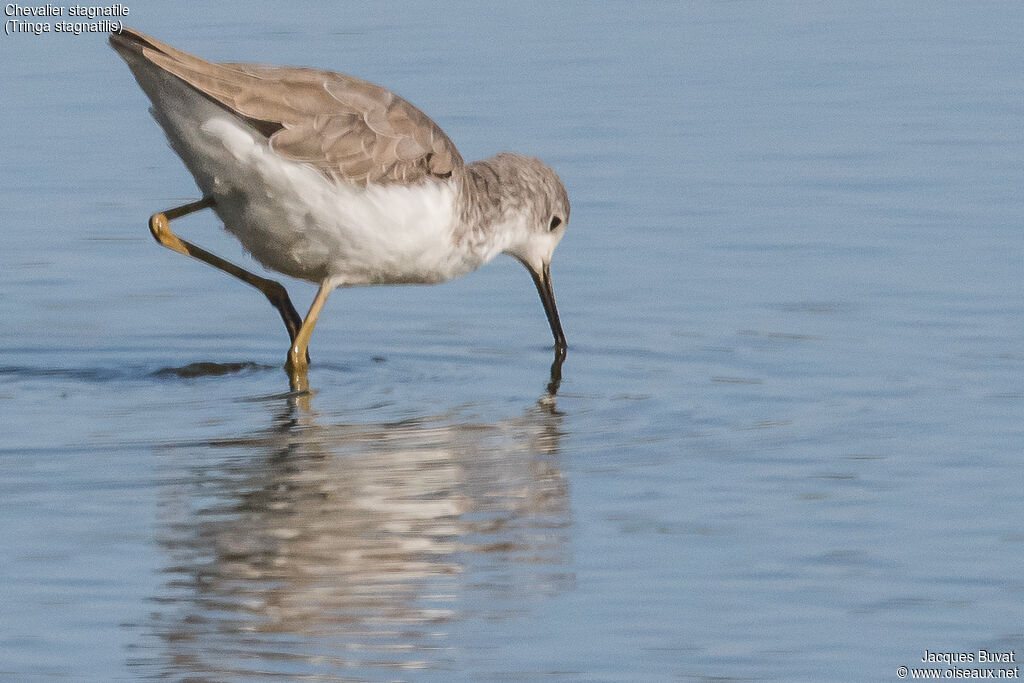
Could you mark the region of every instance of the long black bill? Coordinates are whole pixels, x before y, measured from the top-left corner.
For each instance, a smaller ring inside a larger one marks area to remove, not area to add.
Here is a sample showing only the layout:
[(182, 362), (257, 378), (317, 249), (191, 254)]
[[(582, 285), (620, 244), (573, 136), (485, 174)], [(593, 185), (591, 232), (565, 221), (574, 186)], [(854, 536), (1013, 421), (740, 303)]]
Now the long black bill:
[(556, 358), (564, 358), (567, 348), (566, 340), (560, 322), (554, 296), (549, 264), (545, 263), (540, 273), (535, 272), (532, 267), (527, 266), (539, 293), (550, 326), (554, 337), (556, 354)]

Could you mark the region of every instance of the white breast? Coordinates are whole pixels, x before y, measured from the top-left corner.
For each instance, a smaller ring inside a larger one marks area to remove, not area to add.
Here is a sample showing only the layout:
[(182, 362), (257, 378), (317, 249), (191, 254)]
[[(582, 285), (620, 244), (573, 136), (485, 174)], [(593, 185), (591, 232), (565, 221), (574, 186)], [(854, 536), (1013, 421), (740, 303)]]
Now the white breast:
[(210, 146), (221, 148), (205, 155), (209, 187), (202, 188), (215, 197), (218, 212), (227, 227), (261, 264), (286, 274), (316, 282), (331, 277), (343, 285), (434, 283), (457, 277), (480, 265), (456, 248), (452, 236), (456, 213), (457, 191), (453, 182), (427, 181), (421, 184), (360, 187), (331, 181), (309, 165), (285, 159), (274, 153), (263, 139), (232, 118), (223, 115), (206, 121), (200, 128)]
[(259, 262), (269, 268), (297, 278), (319, 282), (331, 277), (341, 286), (380, 284), (431, 284), (458, 277), (482, 265), (482, 259), (457, 245), (452, 237), (456, 219), (457, 191), (454, 181), (428, 181), (415, 185), (392, 184), (365, 188), (331, 181), (311, 166), (277, 156), (263, 138), (229, 115), (221, 113), (207, 118), (181, 141), (189, 156), (182, 155), (204, 193), (215, 198), (215, 209), (227, 228)]

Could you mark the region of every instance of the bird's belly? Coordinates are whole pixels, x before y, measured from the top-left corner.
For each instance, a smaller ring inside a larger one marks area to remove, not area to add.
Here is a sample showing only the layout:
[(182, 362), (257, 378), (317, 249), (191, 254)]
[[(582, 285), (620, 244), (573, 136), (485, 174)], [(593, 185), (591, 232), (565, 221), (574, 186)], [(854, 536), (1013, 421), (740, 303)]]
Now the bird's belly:
[(215, 199), (215, 209), (227, 228), (262, 265), (287, 275), (319, 283), (331, 277), (341, 286), (438, 283), (457, 277), (480, 265), (470, 253), (464, 253), (452, 239), (458, 192), (454, 182), (425, 181), (415, 185), (390, 184), (363, 188), (329, 180), (312, 166), (280, 157), (257, 135), (231, 116), (212, 117), (199, 126), (203, 149), (196, 152), (198, 163), (188, 164), (202, 190)]

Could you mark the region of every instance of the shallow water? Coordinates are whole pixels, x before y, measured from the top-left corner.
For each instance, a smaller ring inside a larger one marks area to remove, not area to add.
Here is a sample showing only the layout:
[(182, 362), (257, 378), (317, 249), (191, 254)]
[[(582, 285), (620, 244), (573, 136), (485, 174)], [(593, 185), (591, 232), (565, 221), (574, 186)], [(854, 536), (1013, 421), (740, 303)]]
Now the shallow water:
[[(152, 243), (144, 225), (149, 213), (196, 198), (194, 185), (147, 115), (145, 98), (102, 36), (0, 35), (5, 140), (0, 211), (6, 246), (0, 253), (0, 580), (0, 676), (14, 680), (492, 679), (639, 680), (687, 679), (890, 680), (928, 651), (1024, 651), (1020, 461), (1024, 422), (1024, 335), (1021, 11), (1017, 4), (877, 3), (849, 9), (738, 2), (681, 7), (674, 3), (485, 7), (269, 5), (254, 13), (223, 5), (190, 10), (131, 4), (131, 25), (208, 58), (324, 66), (385, 83), (434, 116), (471, 160), (507, 148), (544, 157), (563, 176), (574, 204), (571, 225), (552, 268), (570, 349), (556, 397), (549, 396), (550, 334), (528, 276), (509, 258), (442, 287), (348, 290), (334, 294), (312, 340), (311, 397), (290, 396), (282, 365), (286, 339), (276, 314), (257, 293)], [(219, 254), (246, 261), (209, 214), (180, 220), (180, 232)], [(300, 309), (313, 297), (311, 285), (285, 281)]]

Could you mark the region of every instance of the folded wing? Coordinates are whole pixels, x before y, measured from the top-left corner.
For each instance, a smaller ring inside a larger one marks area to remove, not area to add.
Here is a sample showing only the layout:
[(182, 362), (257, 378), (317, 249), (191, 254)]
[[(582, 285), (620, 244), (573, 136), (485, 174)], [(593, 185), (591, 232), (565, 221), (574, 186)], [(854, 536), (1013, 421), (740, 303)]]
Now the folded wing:
[(369, 183), (414, 183), (431, 178), (444, 179), (462, 171), (464, 161), (451, 141), (429, 117), (405, 100), (386, 89), (354, 77), (324, 70), (237, 63), (211, 63), (137, 32), (127, 29), (111, 38), (117, 49), (135, 49), (157, 66), (185, 82), (268, 137), (271, 148), (282, 156), (309, 164), (331, 180), (363, 186)]

